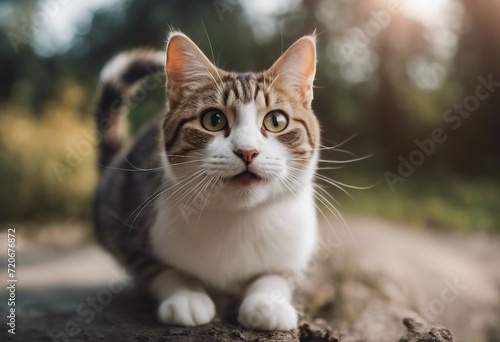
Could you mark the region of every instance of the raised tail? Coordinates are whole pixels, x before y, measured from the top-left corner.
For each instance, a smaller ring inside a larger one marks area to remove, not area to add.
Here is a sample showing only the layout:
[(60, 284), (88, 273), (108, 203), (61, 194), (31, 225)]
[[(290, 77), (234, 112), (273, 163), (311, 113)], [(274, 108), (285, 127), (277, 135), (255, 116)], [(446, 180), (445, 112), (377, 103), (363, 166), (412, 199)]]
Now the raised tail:
[(126, 118), (128, 111), (127, 100), (137, 89), (143, 79), (160, 71), (163, 71), (165, 66), (165, 53), (160, 51), (150, 50), (134, 50), (119, 54), (107, 63), (100, 75), (100, 91), (96, 107), (96, 114), (97, 128), (100, 133), (99, 146), (99, 169), (109, 165), (114, 156), (119, 152), (127, 140), (128, 134), (128, 122)]

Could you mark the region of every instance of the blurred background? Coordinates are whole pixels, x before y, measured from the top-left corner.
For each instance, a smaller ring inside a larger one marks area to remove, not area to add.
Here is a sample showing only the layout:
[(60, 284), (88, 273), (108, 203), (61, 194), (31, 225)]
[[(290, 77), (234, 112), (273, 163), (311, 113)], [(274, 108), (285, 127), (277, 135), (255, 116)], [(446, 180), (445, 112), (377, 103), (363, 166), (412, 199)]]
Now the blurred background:
[[(336, 170), (321, 170), (328, 177), (359, 187), (377, 185), (367, 190), (347, 189), (354, 199), (328, 184), (324, 186), (341, 204), (340, 211), (348, 215), (363, 214), (393, 219), (417, 227), (427, 227), (449, 231), (500, 231), (500, 86), (500, 2), (484, 0), (275, 0), (154, 1), (94, 0), (82, 1), (52, 0), (29, 1), (0, 0), (0, 222), (37, 227), (54, 222), (88, 225), (90, 202), (97, 180), (93, 113), (98, 73), (107, 60), (124, 49), (148, 46), (163, 50), (169, 28), (180, 29), (194, 40), (209, 57), (213, 57), (220, 67), (240, 71), (265, 69), (296, 39), (315, 30), (318, 36), (318, 69), (313, 107), (321, 122), (325, 147), (346, 141), (342, 146), (357, 157), (372, 156)], [(157, 86), (131, 104), (134, 130), (158, 112), (164, 101), (164, 83), (159, 81)], [(341, 160), (353, 159), (350, 154), (324, 150), (324, 159)]]
[[(295, 39), (315, 31), (318, 37), (318, 65), (313, 106), (323, 130), (322, 158), (332, 162), (321, 163), (318, 180), (323, 197), (318, 206), (330, 195), (339, 202), (332, 202), (346, 218), (349, 230), (328, 213), (322, 225), (346, 236), (339, 245), (329, 234), (319, 241), (325, 259), (316, 265), (318, 280), (308, 279), (312, 295), (305, 298), (312, 315), (324, 318), (343, 334), (345, 341), (397, 341), (403, 334), (401, 320), (408, 308), (423, 315), (429, 322), (447, 325), (461, 341), (500, 342), (500, 139), (500, 1), (493, 0), (173, 0), (165, 1), (133, 0), (0, 0), (0, 228), (17, 227), (16, 246), (20, 264), (19, 329), (25, 340), (39, 340), (49, 332), (63, 331), (67, 320), (75, 319), (75, 309), (88, 295), (94, 295), (120, 267), (92, 242), (90, 205), (97, 180), (95, 133), (93, 111), (100, 69), (115, 54), (134, 47), (165, 48), (168, 31), (176, 28), (190, 36), (216, 65), (233, 71), (266, 70)], [(163, 334), (161, 325), (133, 320), (144, 316), (154, 322), (154, 304), (137, 314), (125, 314), (117, 300), (90, 326), (83, 325), (85, 336), (108, 336), (111, 341), (128, 325), (133, 334), (149, 334), (153, 325)], [(136, 131), (164, 106), (165, 76), (156, 76), (129, 102), (132, 131)], [(324, 176), (353, 187), (342, 186), (349, 195), (329, 182)], [(7, 265), (7, 247), (0, 249), (0, 265)], [(452, 287), (456, 297), (440, 299)], [(8, 293), (0, 290), (0, 302), (6, 304)], [(117, 328), (108, 322), (125, 322), (132, 321)]]

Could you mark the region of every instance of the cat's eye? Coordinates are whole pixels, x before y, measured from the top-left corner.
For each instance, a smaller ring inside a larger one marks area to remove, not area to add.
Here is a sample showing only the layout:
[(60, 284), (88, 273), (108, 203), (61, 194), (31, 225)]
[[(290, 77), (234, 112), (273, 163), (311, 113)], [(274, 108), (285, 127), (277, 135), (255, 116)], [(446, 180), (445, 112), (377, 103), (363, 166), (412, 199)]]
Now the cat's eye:
[(278, 111), (272, 111), (265, 116), (263, 124), (266, 130), (275, 133), (281, 132), (282, 131), (287, 127), (288, 123), (288, 119), (286, 115)]
[(205, 129), (209, 131), (216, 132), (220, 131), (226, 127), (227, 123), (227, 119), (225, 115), (220, 110), (214, 109), (210, 109), (203, 114), (201, 120), (202, 125)]

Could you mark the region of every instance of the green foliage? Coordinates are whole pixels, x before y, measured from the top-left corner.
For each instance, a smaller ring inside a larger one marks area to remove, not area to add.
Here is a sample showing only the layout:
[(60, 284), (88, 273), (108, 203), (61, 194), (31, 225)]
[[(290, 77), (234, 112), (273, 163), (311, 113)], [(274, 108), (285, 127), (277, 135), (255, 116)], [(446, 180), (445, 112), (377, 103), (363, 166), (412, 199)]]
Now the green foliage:
[[(462, 231), (481, 230), (495, 232), (500, 232), (500, 212), (497, 205), (500, 201), (500, 182), (492, 180), (474, 180), (448, 179), (438, 180), (431, 177), (417, 177), (413, 179), (407, 179), (404, 185), (391, 192), (390, 188), (383, 182), (368, 190), (350, 190), (353, 200), (339, 196), (339, 191), (333, 191), (336, 196), (342, 197), (341, 203), (345, 214), (355, 213), (359, 214), (380, 216), (410, 223), (418, 227), (430, 227)], [(349, 176), (350, 184), (369, 184), (365, 176), (355, 177)]]
[(83, 120), (80, 116), (81, 106), (86, 100), (82, 89), (74, 85), (67, 85), (60, 98), (46, 104), (38, 116), (34, 116), (30, 109), (16, 104), (4, 103), (0, 120), (0, 186), (2, 190), (0, 194), (0, 220), (52, 220), (64, 217), (88, 217), (91, 193), (93, 193), (97, 178), (94, 147), (85, 132), (92, 132), (93, 122), (87, 118)]

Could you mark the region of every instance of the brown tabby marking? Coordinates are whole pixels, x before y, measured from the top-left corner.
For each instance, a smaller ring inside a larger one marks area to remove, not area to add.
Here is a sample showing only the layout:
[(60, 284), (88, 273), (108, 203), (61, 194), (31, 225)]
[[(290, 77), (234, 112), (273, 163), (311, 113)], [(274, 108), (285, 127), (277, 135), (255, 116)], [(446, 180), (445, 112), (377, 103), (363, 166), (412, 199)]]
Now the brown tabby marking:
[[(238, 120), (242, 106), (254, 101), (258, 107), (268, 112), (275, 110), (283, 110), (290, 118), (289, 126), (281, 133), (273, 133), (266, 131), (262, 126), (261, 131), (264, 137), (268, 138), (273, 136), (288, 147), (293, 154), (304, 156), (308, 153), (312, 154), (318, 143), (318, 134), (314, 135), (310, 132), (318, 132), (317, 122), (309, 108), (295, 99), (293, 95), (273, 83), (273, 79), (263, 74), (245, 74), (229, 73), (219, 69), (220, 79), (216, 78), (214, 83), (205, 84), (191, 91), (174, 107), (166, 118), (163, 127), (166, 139), (165, 147), (167, 154), (176, 155), (184, 155), (197, 150), (202, 150), (219, 132), (208, 132), (202, 128), (199, 122), (201, 114), (208, 108), (218, 108), (227, 114), (231, 113), (234, 120)], [(225, 129), (223, 133), (226, 138), (230, 135), (231, 115), (228, 115), (229, 125)], [(308, 144), (307, 149), (303, 144)]]

